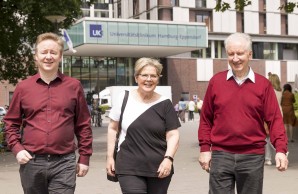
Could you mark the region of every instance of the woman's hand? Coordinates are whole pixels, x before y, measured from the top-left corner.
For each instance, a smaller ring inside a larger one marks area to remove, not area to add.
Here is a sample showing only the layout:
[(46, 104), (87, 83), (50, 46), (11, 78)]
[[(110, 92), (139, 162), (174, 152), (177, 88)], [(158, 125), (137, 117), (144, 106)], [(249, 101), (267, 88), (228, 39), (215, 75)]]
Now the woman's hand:
[[(177, 129), (175, 129), (171, 130), (166, 132), (167, 149), (165, 155), (166, 156), (171, 156), (171, 158), (174, 158), (174, 156), (178, 148), (179, 140), (179, 132)], [(164, 178), (170, 175), (171, 174), (172, 166), (173, 161), (172, 160), (168, 158), (164, 158), (159, 167), (157, 173), (158, 171), (158, 177), (160, 178)]]
[(108, 127), (107, 140), (107, 154), (106, 169), (107, 173), (111, 176), (115, 176), (115, 161), (113, 157), (114, 153), (115, 144), (117, 131), (118, 131), (118, 121), (115, 121), (111, 119)]
[(107, 157), (106, 170), (107, 174), (111, 176), (115, 176), (115, 162), (113, 157)]
[(164, 178), (170, 175), (171, 174), (172, 166), (172, 161), (167, 158), (164, 158), (164, 159), (160, 165), (157, 172), (158, 172), (158, 178)]

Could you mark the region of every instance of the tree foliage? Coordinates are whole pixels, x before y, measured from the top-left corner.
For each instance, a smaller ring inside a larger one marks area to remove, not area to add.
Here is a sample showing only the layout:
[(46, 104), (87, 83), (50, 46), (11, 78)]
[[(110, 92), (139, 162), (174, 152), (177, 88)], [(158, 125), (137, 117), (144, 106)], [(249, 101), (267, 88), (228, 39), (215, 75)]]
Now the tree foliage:
[[(75, 18), (79, 18), (82, 15), (80, 7), (85, 2), (81, 0), (0, 0), (0, 23), (1, 21), (0, 30), (0, 80), (6, 80), (15, 85), (19, 79), (23, 79), (30, 75), (36, 73), (36, 71), (31, 48), (39, 34), (46, 32), (56, 32), (58, 28), (68, 28), (75, 22)], [(56, 25), (47, 20), (45, 17), (51, 15), (61, 15), (67, 17), (64, 21)], [(88, 3), (89, 5), (95, 1), (91, 0)]]
[[(288, 13), (292, 13), (296, 7), (297, 9), (298, 7), (298, 3), (294, 2), (286, 2), (276, 9), (283, 10)], [(235, 5), (234, 9), (238, 11), (243, 11), (245, 6), (251, 5), (251, 0), (234, 0), (234, 5)], [(217, 11), (219, 11), (223, 12), (227, 10), (231, 9), (231, 7), (230, 3), (226, 3), (225, 1), (221, 0), (217, 0), (217, 1), (216, 5), (214, 9)]]

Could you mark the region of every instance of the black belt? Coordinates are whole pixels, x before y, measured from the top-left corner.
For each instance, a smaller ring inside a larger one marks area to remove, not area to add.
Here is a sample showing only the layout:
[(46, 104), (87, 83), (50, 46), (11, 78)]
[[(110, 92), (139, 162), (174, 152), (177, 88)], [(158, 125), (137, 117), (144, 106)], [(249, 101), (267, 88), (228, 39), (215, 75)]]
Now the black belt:
[(73, 153), (63, 154), (38, 154), (31, 152), (29, 152), (30, 154), (33, 158), (34, 159), (41, 159), (52, 160), (62, 158), (64, 156), (66, 156), (70, 154), (74, 154)]

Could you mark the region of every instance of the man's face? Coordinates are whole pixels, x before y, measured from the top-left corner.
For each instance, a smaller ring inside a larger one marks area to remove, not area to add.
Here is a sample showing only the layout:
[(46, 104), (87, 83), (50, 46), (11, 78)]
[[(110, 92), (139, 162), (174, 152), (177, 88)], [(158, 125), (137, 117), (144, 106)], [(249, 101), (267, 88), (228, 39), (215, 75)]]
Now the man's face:
[(249, 67), (248, 66), (249, 61), (252, 57), (252, 52), (247, 49), (247, 45), (242, 41), (241, 40), (230, 43), (231, 44), (227, 45), (227, 49), (228, 61), (230, 66), (235, 74), (239, 73), (243, 73), (248, 71)]
[(59, 63), (61, 60), (62, 55), (60, 47), (55, 41), (51, 40), (44, 40), (37, 45), (37, 48), (35, 56), (36, 63), (41, 73), (53, 73), (57, 72), (59, 67)]

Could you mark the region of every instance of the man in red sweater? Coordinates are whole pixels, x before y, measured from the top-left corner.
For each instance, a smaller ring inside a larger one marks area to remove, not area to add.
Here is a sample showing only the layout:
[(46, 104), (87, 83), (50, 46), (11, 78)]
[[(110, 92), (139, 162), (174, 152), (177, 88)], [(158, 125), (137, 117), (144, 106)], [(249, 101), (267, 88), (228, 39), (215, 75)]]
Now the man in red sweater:
[(288, 161), (286, 156), (287, 150), (287, 139), (279, 106), (272, 86), (266, 78), (258, 74), (254, 73), (249, 64), (252, 57), (252, 42), (249, 35), (241, 33), (236, 33), (231, 35), (225, 40), (225, 44), (230, 70), (218, 73), (211, 79), (205, 96), (201, 114), (198, 135), (200, 150), (199, 162), (203, 170), (210, 171), (210, 176), (209, 185), (211, 194), (221, 194), (234, 193), (235, 183), (237, 188), (237, 193), (246, 194), (261, 194), (263, 186), (264, 158), (266, 140), (266, 132), (264, 128), (264, 121), (268, 124), (270, 132), (270, 139), (276, 150), (276, 168), (280, 171), (285, 171), (288, 165)]

